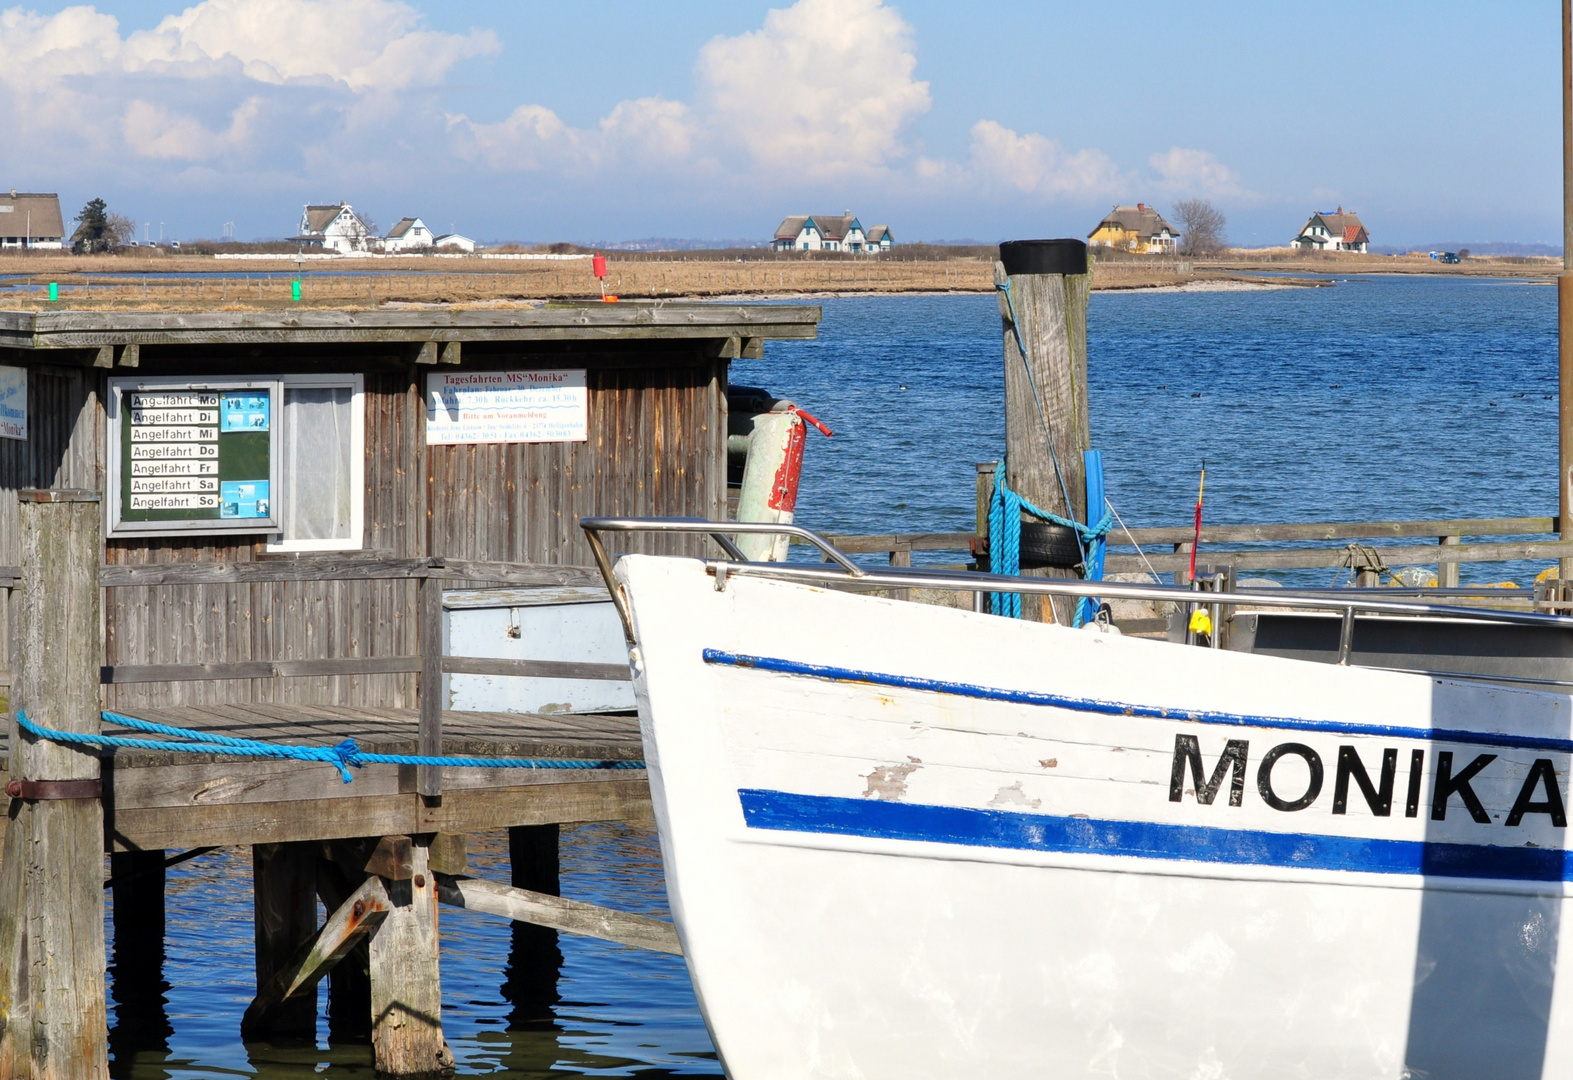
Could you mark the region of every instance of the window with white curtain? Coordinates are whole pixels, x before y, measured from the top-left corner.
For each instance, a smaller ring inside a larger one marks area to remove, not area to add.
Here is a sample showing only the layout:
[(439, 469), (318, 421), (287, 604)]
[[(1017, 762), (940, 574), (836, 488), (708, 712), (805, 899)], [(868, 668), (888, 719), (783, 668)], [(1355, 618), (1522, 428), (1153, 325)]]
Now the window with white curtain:
[(363, 376), (355, 375), (283, 375), (283, 412), (276, 451), (280, 456), (280, 490), (275, 497), (283, 531), (268, 547), (276, 551), (344, 550), (362, 547), (364, 478), (364, 423)]

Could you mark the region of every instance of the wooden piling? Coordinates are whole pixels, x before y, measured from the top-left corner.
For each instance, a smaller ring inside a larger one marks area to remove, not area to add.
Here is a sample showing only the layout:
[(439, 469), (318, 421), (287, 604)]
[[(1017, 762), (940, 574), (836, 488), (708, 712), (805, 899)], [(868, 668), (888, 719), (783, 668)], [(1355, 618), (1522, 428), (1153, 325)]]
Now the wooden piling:
[(113, 852), (111, 856), (111, 895), (113, 899), (113, 945), (109, 969), (113, 976), (111, 995), (116, 1007), (117, 1024), (110, 1035), (110, 1049), (117, 1061), (125, 1061), (138, 1052), (166, 1050), (173, 1031), (166, 1012), (165, 951), (165, 852), (161, 850)]
[[(556, 929), (517, 921), (512, 926), (510, 956), (501, 993), (511, 1006), (509, 1024), (514, 1031), (553, 1025), (555, 1007), (560, 1000), (558, 987), (563, 958)], [(508, 830), (511, 884), (515, 888), (556, 896), (560, 895), (560, 832), (557, 824), (512, 827)]]
[[(256, 983), (259, 994), (288, 965), (302, 945), (316, 933), (316, 847), (308, 842), (253, 845), (254, 912)], [(314, 996), (294, 998), (267, 1012), (266, 1017), (242, 1023), (242, 1034), (247, 1040), (268, 1037), (307, 1039), (315, 1038), (316, 1017)]]
[[(1072, 240), (1020, 242), (1002, 246), (1002, 260), (995, 265), (995, 280), (1000, 289), (1006, 404), (1006, 463), (1008, 483), (1022, 497), (1051, 513), (1086, 522), (1084, 452), (1089, 446), (1087, 386), (1086, 309), (1090, 286), (1091, 265), (1083, 243)], [(1022, 571), (1029, 577), (1074, 577), (1073, 570), (1049, 567)], [(1059, 604), (1060, 621), (1069, 623), (1073, 605)], [(1023, 596), (1023, 615), (1032, 618), (1033, 598)], [(1022, 358), (1017, 335), (1028, 354)]]
[[(107, 1077), (103, 860), (103, 813), (98, 791), (100, 772), (96, 751), (40, 739), (20, 731), (12, 717), (10, 775), (15, 793), (7, 826), (7, 859), (0, 871), (0, 1079), (47, 1080)], [(101, 510), (98, 493), (25, 489), (18, 494), (21, 531), (23, 595), (13, 705), (40, 726), (89, 735), (101, 729), (99, 674), (103, 653), (98, 567), (101, 560)]]
[(429, 838), (417, 836), (411, 852), (410, 877), (404, 880), (383, 880), (392, 908), (370, 942), (370, 964), (373, 1055), (377, 1073), (402, 1077), (438, 1076), (453, 1072), (453, 1059), (442, 1034), (436, 877), (429, 864)]

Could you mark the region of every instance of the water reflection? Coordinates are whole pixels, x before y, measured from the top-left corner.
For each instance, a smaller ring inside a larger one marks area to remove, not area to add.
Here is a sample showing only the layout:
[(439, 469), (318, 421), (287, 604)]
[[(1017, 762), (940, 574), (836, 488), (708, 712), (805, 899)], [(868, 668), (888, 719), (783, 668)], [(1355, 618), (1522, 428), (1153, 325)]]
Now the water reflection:
[[(681, 959), (590, 940), (520, 926), (443, 906), (440, 915), (445, 1032), (461, 1074), (493, 1074), (526, 1080), (585, 1075), (659, 1077), (720, 1075)], [(331, 1018), (332, 991), (319, 986), (317, 1038), (312, 1041), (271, 1040), (243, 1044), (238, 1036), (240, 1016), (253, 995), (251, 855), (243, 848), (220, 850), (169, 870), (165, 898), (167, 937), (161, 947), (164, 968), (155, 992), (135, 980), (155, 967), (131, 958), (151, 956), (149, 941), (111, 940), (111, 1071), (116, 1080), (241, 1076), (286, 1080), (322, 1076), (372, 1077), (370, 1046)], [(561, 892), (576, 898), (669, 918), (653, 829), (605, 824), (561, 828)], [(511, 880), (507, 833), (471, 836), (469, 873), (495, 880)]]

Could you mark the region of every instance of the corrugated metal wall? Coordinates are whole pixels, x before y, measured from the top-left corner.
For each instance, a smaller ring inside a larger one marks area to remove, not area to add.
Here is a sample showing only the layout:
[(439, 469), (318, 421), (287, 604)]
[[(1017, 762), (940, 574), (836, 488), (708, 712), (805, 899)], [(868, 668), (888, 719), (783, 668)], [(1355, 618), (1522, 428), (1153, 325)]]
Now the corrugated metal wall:
[[(424, 446), (424, 368), (390, 370), (386, 363), (312, 364), (317, 370), (366, 371), (365, 554), (591, 565), (577, 520), (583, 514), (725, 516), (725, 361), (703, 357), (694, 344), (647, 342), (594, 355), (492, 354), (464, 368), (586, 367), (589, 387), (589, 438), (586, 443)], [(414, 581), (127, 587), (106, 593), (106, 663), (113, 665), (224, 663), (241, 661), (413, 655), (417, 650)], [(27, 444), (0, 439), (0, 493), (31, 485), (103, 488), (103, 371), (62, 369), (60, 376), (34, 371), (29, 385), (31, 438)], [(105, 687), (106, 707), (133, 712), (139, 707), (265, 702), (381, 707), (414, 707), (414, 674), (120, 684)], [(263, 553), (260, 543), (178, 538), (114, 539), (106, 543), (106, 561), (123, 565), (252, 560)], [(15, 499), (0, 497), (0, 564), (20, 561)], [(698, 552), (700, 541), (647, 538), (626, 544), (625, 550)], [(272, 374), (264, 359), (244, 368), (232, 362), (202, 369), (233, 374)], [(140, 375), (190, 372), (190, 362), (162, 366), (145, 357)]]

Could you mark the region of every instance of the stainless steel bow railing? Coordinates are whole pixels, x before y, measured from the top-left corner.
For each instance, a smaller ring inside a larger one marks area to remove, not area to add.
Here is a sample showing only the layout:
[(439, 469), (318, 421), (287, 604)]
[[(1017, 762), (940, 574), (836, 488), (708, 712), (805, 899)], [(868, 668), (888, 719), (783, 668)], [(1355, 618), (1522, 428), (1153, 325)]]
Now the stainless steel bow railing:
[[(1338, 663), (1349, 663), (1356, 613), (1460, 619), (1486, 623), (1573, 629), (1573, 617), (1384, 599), (1370, 594), (1385, 590), (1308, 590), (1282, 589), (1211, 591), (1135, 583), (1007, 576), (971, 571), (860, 567), (822, 536), (800, 526), (682, 518), (583, 517), (580, 521), (631, 642), (631, 620), (613, 575), (613, 564), (601, 536), (605, 533), (681, 533), (709, 535), (728, 557), (703, 561), (721, 588), (729, 576), (758, 577), (853, 590), (931, 588), (974, 593), (974, 610), (982, 611), (987, 593), (1015, 593), (1056, 597), (1170, 602), (1190, 608), (1209, 606), (1216, 626), (1222, 609), (1243, 606), (1342, 613)], [(748, 561), (729, 537), (741, 533), (789, 535), (815, 547), (832, 566)]]

